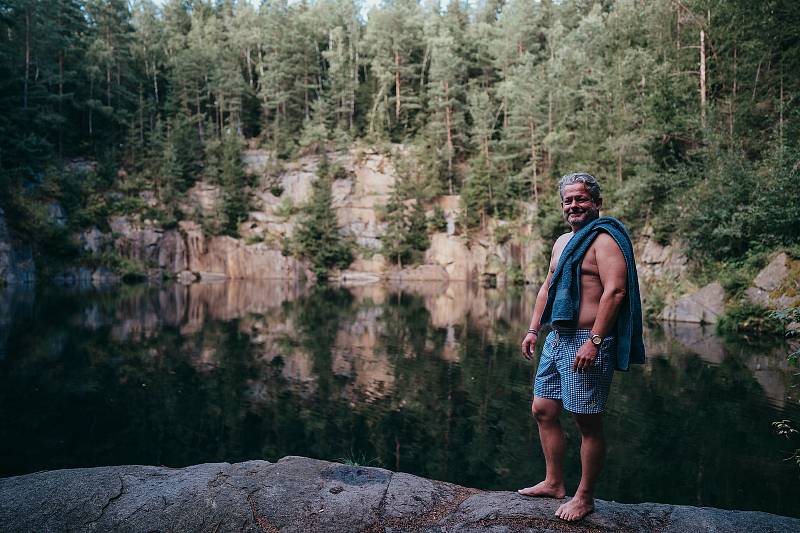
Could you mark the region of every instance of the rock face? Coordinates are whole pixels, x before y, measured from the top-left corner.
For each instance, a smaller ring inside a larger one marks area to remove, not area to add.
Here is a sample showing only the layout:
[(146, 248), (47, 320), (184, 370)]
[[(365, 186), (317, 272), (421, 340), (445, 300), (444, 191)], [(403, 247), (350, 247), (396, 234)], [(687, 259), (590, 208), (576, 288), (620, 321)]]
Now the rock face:
[[(125, 217), (113, 217), (110, 223), (114, 238), (113, 244), (116, 251), (124, 257), (136, 261), (147, 268), (160, 269), (177, 275), (181, 281), (191, 281), (197, 278), (209, 280), (230, 279), (298, 279), (302, 277), (313, 279), (313, 275), (302, 261), (282, 255), (280, 250), (263, 243), (248, 245), (242, 240), (224, 236), (206, 238), (200, 225), (191, 221), (180, 221), (179, 228), (164, 231), (147, 221), (143, 224)], [(87, 232), (86, 236), (82, 236), (85, 248), (89, 249), (107, 237), (102, 234), (98, 235), (93, 232)]]
[[(199, 274), (202, 279), (298, 279), (302, 274), (308, 277), (314, 277), (304, 266), (302, 262), (292, 257), (284, 257), (279, 250), (273, 249), (262, 243), (247, 245), (240, 240), (225, 236), (217, 236), (205, 239), (201, 228), (196, 223), (183, 221), (180, 227), (185, 239), (186, 263), (188, 270)], [(179, 251), (180, 245), (176, 243), (175, 253), (167, 255), (174, 258), (176, 266), (181, 262)]]
[(637, 262), (637, 271), (640, 278), (649, 281), (657, 279), (677, 280), (686, 275), (688, 268), (688, 259), (682, 250), (680, 246), (672, 244), (662, 245), (654, 238), (652, 228), (646, 227), (635, 244), (635, 254)]
[(236, 464), (202, 464), (181, 469), (141, 466), (106, 467), (43, 472), (0, 480), (0, 521), (5, 531), (241, 531), (245, 532), (438, 531), (643, 531), (791, 532), (800, 530), (800, 520), (763, 513), (645, 503), (635, 505), (596, 501), (596, 511), (575, 525), (566, 523), (552, 515), (562, 500), (523, 497), (513, 492), (486, 492), (381, 469), (344, 465), (299, 457), (287, 457), (277, 462), (253, 461)]
[(30, 245), (23, 244), (11, 234), (5, 220), (4, 212), (0, 208), (0, 281), (10, 285), (24, 283), (31, 283), (35, 281), (35, 268), (32, 251)]
[(746, 290), (746, 297), (753, 303), (764, 306), (769, 309), (782, 309), (787, 307), (800, 305), (800, 261), (792, 259), (786, 253), (782, 252), (775, 256), (765, 268), (761, 270), (754, 280), (752, 286)]
[(720, 315), (724, 312), (725, 302), (725, 291), (719, 283), (714, 282), (695, 292), (685, 295), (673, 303), (667, 305), (660, 316), (662, 320), (677, 322), (690, 322), (706, 324), (715, 324)]

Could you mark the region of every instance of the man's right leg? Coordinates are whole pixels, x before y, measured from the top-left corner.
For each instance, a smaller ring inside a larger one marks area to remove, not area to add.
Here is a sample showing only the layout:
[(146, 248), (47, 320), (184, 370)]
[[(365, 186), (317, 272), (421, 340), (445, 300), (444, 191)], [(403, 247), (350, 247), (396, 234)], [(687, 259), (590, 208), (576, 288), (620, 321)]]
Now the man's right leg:
[(542, 449), (545, 457), (546, 467), (546, 475), (543, 481), (534, 486), (518, 490), (520, 494), (527, 496), (542, 496), (558, 498), (563, 498), (566, 493), (563, 474), (563, 460), (565, 452), (565, 441), (559, 418), (562, 405), (562, 401), (534, 396), (532, 407), (532, 412), (537, 421)]

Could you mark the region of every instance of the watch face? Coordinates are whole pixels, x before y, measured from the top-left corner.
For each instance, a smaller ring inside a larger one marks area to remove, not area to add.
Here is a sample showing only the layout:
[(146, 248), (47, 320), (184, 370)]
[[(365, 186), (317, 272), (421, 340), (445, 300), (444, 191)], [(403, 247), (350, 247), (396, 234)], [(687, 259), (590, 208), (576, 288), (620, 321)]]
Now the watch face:
[(604, 340), (599, 335), (595, 335), (593, 336), (592, 336), (591, 340), (594, 345), (598, 345), (602, 344), (602, 340)]

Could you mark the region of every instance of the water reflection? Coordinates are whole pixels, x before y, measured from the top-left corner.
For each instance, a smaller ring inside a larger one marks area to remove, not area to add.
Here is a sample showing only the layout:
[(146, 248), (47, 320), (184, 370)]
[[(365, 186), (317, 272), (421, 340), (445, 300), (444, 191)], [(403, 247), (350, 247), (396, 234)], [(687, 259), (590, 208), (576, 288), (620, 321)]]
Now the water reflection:
[[(336, 460), (346, 458), (481, 488), (511, 489), (541, 478), (544, 467), (529, 410), (531, 366), (516, 354), (520, 333), (526, 329), (534, 294), (530, 291), (494, 291), (454, 284), (309, 288), (277, 283), (241, 282), (155, 288), (129, 287), (101, 292), (44, 291), (38, 294), (9, 292), (0, 302), (0, 474), (7, 475), (44, 469), (126, 463), (179, 465), (258, 458), (276, 459), (290, 453)], [(609, 459), (598, 491), (603, 499), (697, 504), (800, 515), (794, 504), (800, 494), (796, 467), (783, 460), (788, 446), (771, 432), (771, 420), (800, 417), (796, 404), (785, 400), (797, 381), (786, 361), (783, 343), (755, 345), (741, 338), (726, 342), (698, 326), (651, 327), (646, 333), (649, 364), (615, 376), (608, 419)], [(568, 423), (570, 484), (575, 487), (578, 475), (577, 432)]]

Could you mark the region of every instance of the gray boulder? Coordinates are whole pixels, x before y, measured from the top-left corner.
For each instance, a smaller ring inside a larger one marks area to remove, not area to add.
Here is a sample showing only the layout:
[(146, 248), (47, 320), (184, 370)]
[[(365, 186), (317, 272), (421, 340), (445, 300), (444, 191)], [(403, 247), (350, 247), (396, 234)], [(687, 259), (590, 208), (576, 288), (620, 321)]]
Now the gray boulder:
[(687, 294), (665, 307), (660, 316), (662, 320), (673, 322), (689, 322), (705, 324), (715, 324), (725, 308), (725, 292), (723, 288), (718, 282), (714, 282), (693, 293)]
[(792, 260), (786, 253), (782, 252), (774, 257), (767, 266), (763, 268), (755, 278), (752, 286), (747, 289), (745, 295), (753, 303), (772, 309), (781, 309), (800, 304), (800, 265), (800, 261)]
[(49, 203), (48, 203), (46, 207), (48, 216), (50, 222), (59, 227), (66, 227), (68, 220), (66, 212), (63, 207), (59, 202), (54, 201)]
[(748, 512), (656, 504), (621, 504), (597, 500), (595, 512), (576, 524), (567, 524), (552, 515), (563, 500), (524, 497), (512, 492), (480, 491), (381, 469), (346, 465), (298, 457), (286, 457), (278, 462), (252, 461), (232, 465), (227, 463), (205, 464), (179, 469), (143, 466), (122, 466), (52, 471), (0, 479), (0, 523), (5, 531), (221, 531), (265, 532), (418, 531), (633, 531), (641, 531), (792, 532), (800, 530), (800, 520), (759, 512)]
[(78, 239), (82, 250), (91, 254), (98, 254), (102, 252), (109, 239), (107, 235), (98, 229), (96, 226), (93, 226), (79, 234)]

